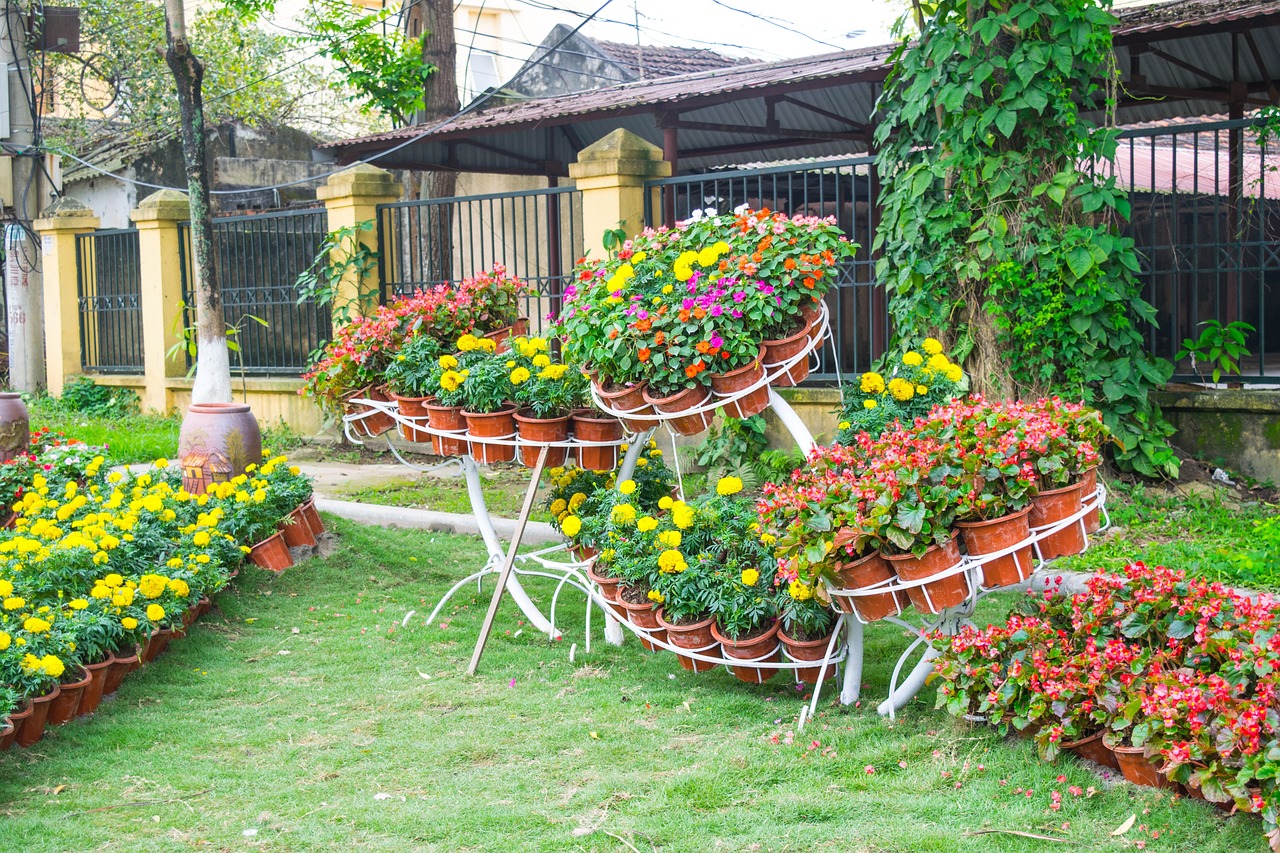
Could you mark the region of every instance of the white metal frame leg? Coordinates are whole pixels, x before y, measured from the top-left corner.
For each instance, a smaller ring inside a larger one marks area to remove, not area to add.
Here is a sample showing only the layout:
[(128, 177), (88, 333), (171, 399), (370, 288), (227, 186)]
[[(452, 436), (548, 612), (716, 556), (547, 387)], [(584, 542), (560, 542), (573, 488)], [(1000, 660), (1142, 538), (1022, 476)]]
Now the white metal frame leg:
[(864, 653), (864, 626), (853, 614), (847, 614), (841, 617), (844, 622), (847, 650), (843, 682), (840, 697), (841, 704), (850, 705), (859, 701)]

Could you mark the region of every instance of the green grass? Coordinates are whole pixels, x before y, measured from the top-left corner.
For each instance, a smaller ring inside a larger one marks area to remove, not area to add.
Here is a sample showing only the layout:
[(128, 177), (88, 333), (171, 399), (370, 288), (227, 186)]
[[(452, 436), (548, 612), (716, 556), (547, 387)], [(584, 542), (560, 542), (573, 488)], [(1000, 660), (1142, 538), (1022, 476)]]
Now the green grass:
[(92, 444), (106, 444), (111, 448), (110, 458), (114, 464), (133, 464), (176, 455), (180, 425), (180, 418), (146, 414), (106, 417), (75, 411), (53, 398), (41, 397), (28, 402), (31, 429), (48, 428)]
[[(339, 495), (340, 499), (391, 506), (427, 509), (435, 511), (472, 515), (472, 510), (465, 481), (461, 477), (447, 478), (422, 477), (417, 479), (405, 479), (364, 487), (353, 487), (342, 490)], [(529, 481), (529, 472), (523, 469), (517, 470), (500, 468), (486, 470), (482, 483), (486, 505), (494, 517), (514, 518), (518, 516)], [(541, 494), (530, 518), (535, 521), (548, 521), (552, 517), (543, 508)]]
[(1086, 554), (1058, 561), (1062, 568), (1093, 572), (1097, 567), (1118, 566), (1135, 560), (1184, 569), (1195, 576), (1260, 590), (1280, 591), (1280, 539), (1269, 539), (1257, 529), (1258, 523), (1275, 517), (1280, 508), (1261, 502), (1238, 502), (1229, 498), (1230, 492), (1221, 489), (1210, 496), (1172, 493), (1163, 489), (1111, 483), (1107, 506), (1114, 526), (1092, 542)]
[[(589, 656), (581, 646), (581, 598), (568, 595), (560, 618), (568, 638), (552, 645), (520, 623), (518, 611), (506, 601), (476, 678), (463, 675), (488, 597), (468, 586), (446, 610), (443, 622), (424, 628), (424, 615), (448, 586), (483, 555), (476, 539), (336, 524), (342, 538), (337, 552), (274, 577), (248, 568), (186, 640), (131, 678), (94, 718), (60, 728), (34, 749), (0, 755), (0, 850), (271, 850), (901, 851), (1132, 850), (1139, 839), (1149, 851), (1264, 851), (1258, 819), (1223, 816), (1201, 803), (1173, 800), (1161, 792), (1105, 782), (1071, 759), (1042, 765), (1026, 741), (1008, 741), (932, 710), (931, 689), (891, 723), (867, 708), (843, 709), (824, 699), (820, 718), (789, 739), (803, 696), (780, 678), (764, 686), (741, 685), (725, 672), (686, 674), (669, 655), (644, 653), (632, 638), (621, 648), (595, 643)], [(888, 625), (868, 631), (866, 696), (881, 697), (904, 638)], [(973, 835), (989, 828), (1062, 837), (1059, 845), (1012, 835)], [(526, 586), (545, 605), (553, 586), (533, 579)], [(1000, 617), (1010, 601), (987, 599), (984, 615)], [(1132, 814), (1137, 824), (1120, 838), (1109, 835)], [(1092, 797), (1070, 795), (1069, 785), (1099, 789)], [(1060, 813), (1048, 809), (1053, 789), (1064, 795)]]

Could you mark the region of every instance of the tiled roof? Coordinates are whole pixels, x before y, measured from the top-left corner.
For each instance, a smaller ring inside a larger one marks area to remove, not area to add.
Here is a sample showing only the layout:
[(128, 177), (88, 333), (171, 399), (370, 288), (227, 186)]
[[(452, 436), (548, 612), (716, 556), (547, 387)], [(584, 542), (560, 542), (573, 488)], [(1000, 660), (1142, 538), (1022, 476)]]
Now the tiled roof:
[(603, 41), (592, 39), (593, 43), (606, 55), (624, 66), (627, 71), (639, 79), (649, 79), (714, 70), (756, 63), (756, 59), (730, 57), (708, 49), (699, 49), (669, 46), (641, 45)]

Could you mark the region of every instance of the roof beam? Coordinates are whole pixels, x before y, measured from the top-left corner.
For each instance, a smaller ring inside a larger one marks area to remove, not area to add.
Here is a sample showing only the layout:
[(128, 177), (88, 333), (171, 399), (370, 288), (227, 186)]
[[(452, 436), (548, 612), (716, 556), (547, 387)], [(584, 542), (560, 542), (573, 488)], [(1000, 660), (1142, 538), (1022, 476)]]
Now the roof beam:
[(809, 103), (800, 100), (790, 95), (782, 95), (777, 100), (790, 104), (810, 112), (842, 123), (853, 131), (865, 134), (867, 130), (866, 126), (833, 112)]
[(716, 146), (694, 149), (688, 149), (681, 151), (681, 160), (688, 160), (692, 158), (713, 156), (774, 149), (795, 145), (814, 144), (812, 139), (781, 138), (771, 140)]
[(1262, 79), (1267, 82), (1268, 94), (1273, 103), (1280, 103), (1280, 86), (1270, 74), (1268, 67), (1262, 56), (1252, 31), (1246, 30), (1244, 34), (1246, 43), (1250, 50), (1253, 59)]
[(1229, 85), (1228, 81), (1224, 81), (1180, 58), (1174, 56), (1152, 45), (1148, 45), (1146, 52), (1159, 58), (1170, 64), (1177, 66), (1224, 88)]

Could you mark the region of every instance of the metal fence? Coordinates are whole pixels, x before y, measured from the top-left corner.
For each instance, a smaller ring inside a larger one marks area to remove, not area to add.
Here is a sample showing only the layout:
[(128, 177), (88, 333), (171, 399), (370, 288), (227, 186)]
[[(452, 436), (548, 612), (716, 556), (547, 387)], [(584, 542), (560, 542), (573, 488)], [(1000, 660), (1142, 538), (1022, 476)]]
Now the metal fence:
[(583, 252), (581, 193), (570, 186), (536, 190), (379, 204), (377, 220), (383, 302), (443, 283), (455, 283), (500, 264), (511, 274), (536, 286), (538, 296), (526, 298), (525, 309), (534, 332), (542, 330), (546, 314), (559, 312), (561, 293), (575, 261)]
[(831, 382), (838, 374), (848, 375), (869, 370), (872, 362), (884, 352), (888, 336), (888, 313), (884, 290), (876, 281), (871, 250), (879, 212), (874, 201), (879, 192), (872, 157), (861, 157), (646, 181), (646, 222), (651, 225), (686, 219), (696, 210), (711, 209), (722, 214), (745, 204), (756, 209), (764, 207), (791, 215), (832, 216), (848, 238), (859, 246), (855, 255), (835, 272), (833, 286), (826, 297), (836, 346), (827, 341), (819, 352), (819, 364), (808, 382)]
[[(1157, 325), (1146, 330), (1149, 351), (1173, 362), (1185, 338), (1198, 338), (1206, 321), (1245, 321), (1256, 329), (1246, 337), (1251, 355), (1242, 361), (1240, 381), (1280, 383), (1280, 212), (1280, 144), (1260, 133), (1261, 124), (1253, 119), (1128, 130), (1122, 133), (1113, 173), (1128, 192), (1133, 214), (1125, 230), (1135, 241), (1141, 260), (1146, 299), (1157, 309)], [(1178, 378), (1196, 379), (1189, 358), (1177, 363)]]
[[(310, 354), (331, 336), (331, 317), (328, 308), (318, 308), (311, 300), (300, 304), (296, 279), (311, 265), (328, 232), (327, 215), (324, 208), (217, 217), (213, 220), (213, 239), (226, 324), (239, 330), (234, 336), (240, 351), (231, 355), (232, 371), (258, 375), (296, 376), (305, 370)], [(193, 266), (189, 223), (180, 224), (179, 243), (186, 326), (194, 325)]]
[(137, 229), (113, 229), (76, 235), (77, 302), (79, 315), (81, 366), (86, 373), (111, 374), (141, 374), (144, 368), (139, 239)]

